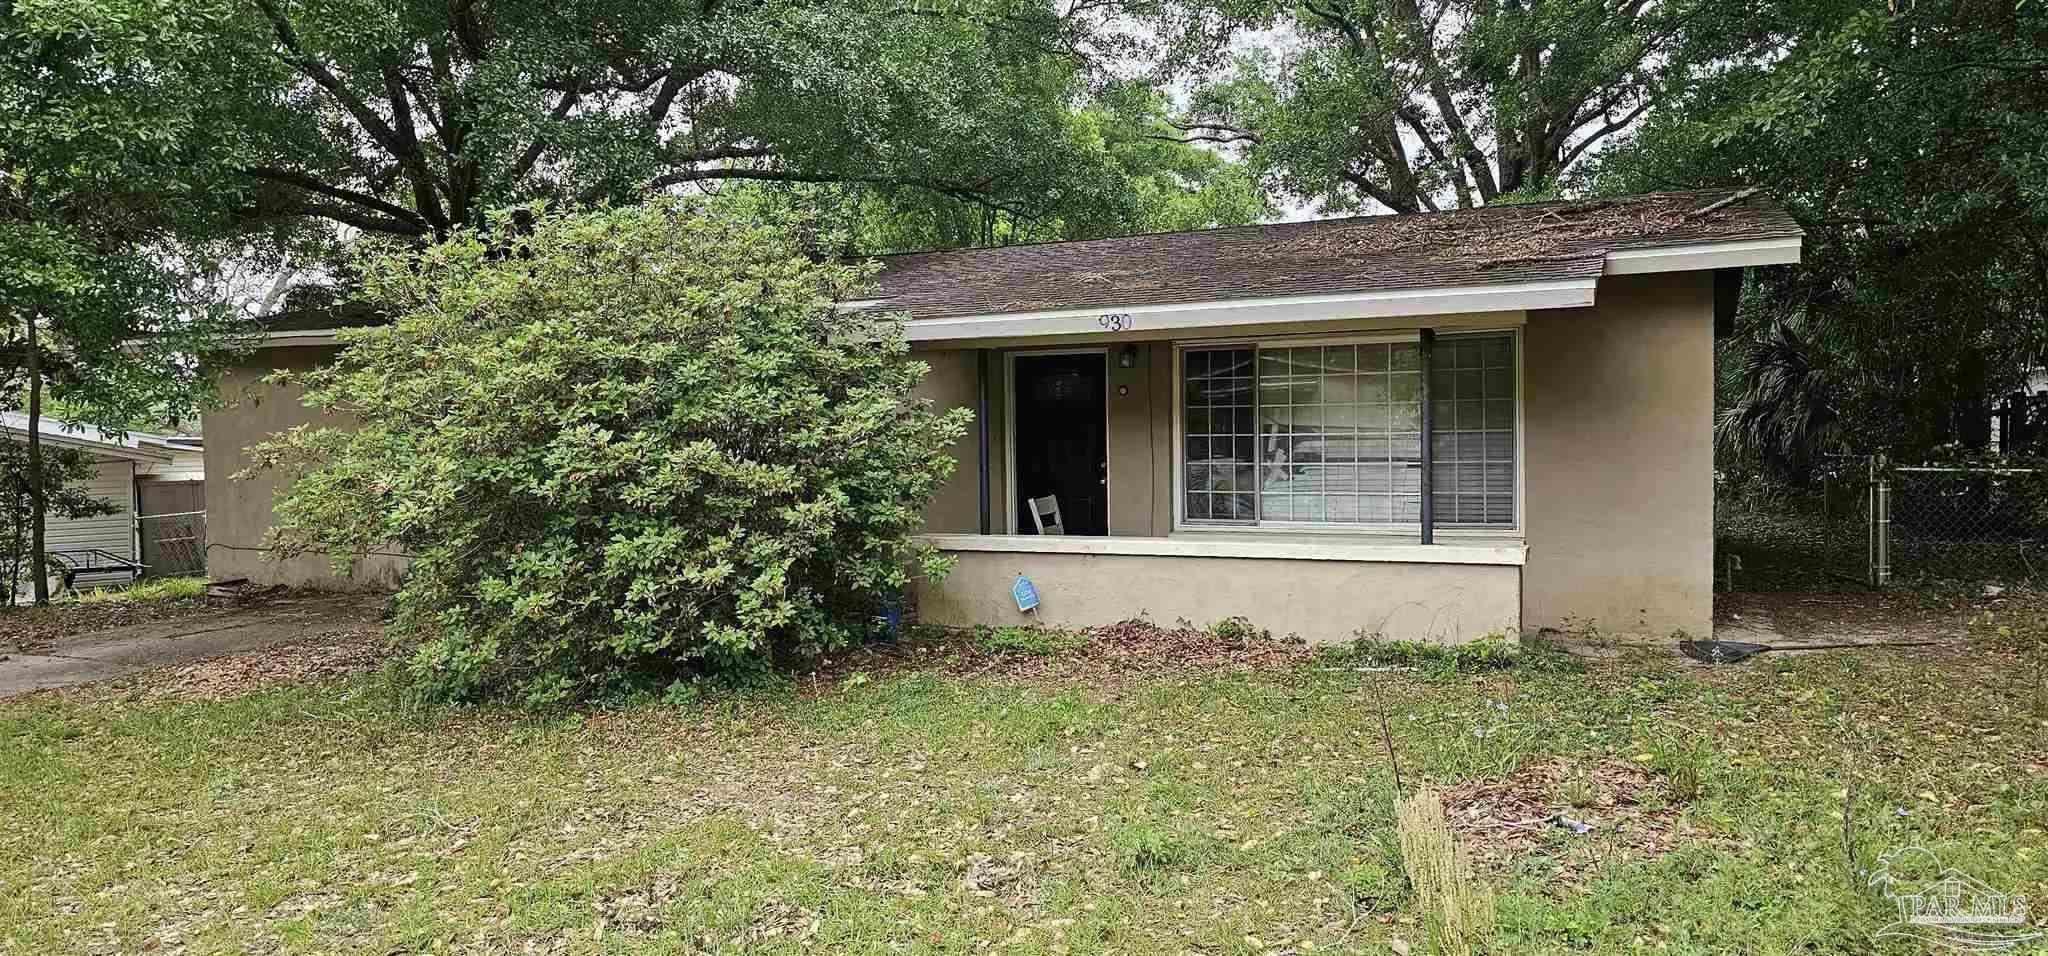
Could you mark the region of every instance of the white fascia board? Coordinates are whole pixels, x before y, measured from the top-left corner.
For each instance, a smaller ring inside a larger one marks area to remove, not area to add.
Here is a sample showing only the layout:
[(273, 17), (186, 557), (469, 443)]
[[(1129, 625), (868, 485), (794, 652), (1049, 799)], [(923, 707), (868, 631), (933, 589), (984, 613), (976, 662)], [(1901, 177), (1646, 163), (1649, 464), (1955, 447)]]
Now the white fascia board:
[(1596, 277), (1509, 284), (1327, 294), (1165, 304), (1109, 306), (910, 320), (905, 327), (910, 341), (957, 340), (1270, 324), (1358, 318), (1379, 318), (1584, 307), (1594, 304)]
[(330, 346), (339, 344), (337, 330), (329, 329), (319, 330), (285, 331), (266, 332), (262, 337), (264, 347), (272, 348), (306, 346)]
[(1507, 542), (1426, 545), (1367, 538), (1347, 540), (1333, 535), (1323, 539), (1279, 538), (1268, 540), (1195, 534), (1169, 537), (1128, 537), (950, 534), (926, 534), (918, 539), (941, 551), (1153, 556), (1193, 558), (1228, 558), (1430, 564), (1524, 565), (1527, 547), (1519, 541)]
[[(67, 435), (45, 432), (40, 436), (42, 444), (85, 451), (104, 458), (157, 463), (169, 463), (173, 456), (168, 453), (85, 438), (81, 435)], [(10, 440), (26, 442), (28, 433), (26, 429), (0, 425), (0, 434), (4, 434)]]
[(1797, 263), (1801, 261), (1802, 238), (1798, 236), (1776, 238), (1628, 249), (1607, 253), (1604, 270), (1605, 275), (1624, 275), (1680, 271), (1690, 271)]

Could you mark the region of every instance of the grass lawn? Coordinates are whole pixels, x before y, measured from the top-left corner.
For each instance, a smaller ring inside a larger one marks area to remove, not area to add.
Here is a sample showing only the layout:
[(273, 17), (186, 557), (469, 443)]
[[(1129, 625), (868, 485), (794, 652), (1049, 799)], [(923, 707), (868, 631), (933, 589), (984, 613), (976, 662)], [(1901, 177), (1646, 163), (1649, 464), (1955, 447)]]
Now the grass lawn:
[(203, 577), (172, 577), (146, 580), (125, 588), (111, 588), (86, 591), (77, 598), (82, 603), (114, 603), (174, 600), (190, 600), (204, 597), (208, 590), (208, 580)]
[[(1384, 699), (1403, 773), (1593, 823), (1585, 836), (1552, 824), (1465, 829), (1486, 879), (1500, 893), (1498, 952), (1922, 952), (1918, 944), (1873, 944), (1871, 934), (1893, 918), (1882, 900), (1845, 877), (1843, 794), (1855, 791), (1854, 849), (1866, 867), (1886, 848), (1916, 845), (1995, 887), (2048, 899), (2048, 756), (2021, 677), (2003, 656), (1947, 650), (1921, 654), (1775, 655), (1722, 671), (1634, 657), (1574, 671), (1526, 667), (1478, 674), (1360, 671), (1354, 662), (1314, 659), (1227, 673), (1038, 667), (1024, 673), (932, 663), (862, 670), (773, 692), (542, 718), (490, 712), (400, 714), (375, 675), (207, 702), (149, 700), (131, 687), (0, 702), (0, 952), (594, 952), (1217, 953), (1429, 951), (1401, 873), (1374, 700)], [(1688, 800), (1670, 786), (1673, 769), (1698, 766), (1702, 792)]]

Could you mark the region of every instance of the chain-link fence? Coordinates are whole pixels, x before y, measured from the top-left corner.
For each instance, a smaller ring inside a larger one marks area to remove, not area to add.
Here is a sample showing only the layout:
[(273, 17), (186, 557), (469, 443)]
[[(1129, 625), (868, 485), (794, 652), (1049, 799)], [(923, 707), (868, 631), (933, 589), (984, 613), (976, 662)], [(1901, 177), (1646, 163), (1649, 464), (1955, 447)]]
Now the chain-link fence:
[(1888, 498), (1887, 521), (1879, 527), (1881, 551), (1888, 559), (1879, 579), (1918, 584), (1941, 582), (2048, 583), (2048, 474), (2025, 468), (1972, 468), (1923, 466), (1888, 469), (1878, 485)]
[(1723, 486), (1717, 498), (1716, 525), (1719, 584), (1723, 590), (1830, 590), (1842, 587), (1922, 586), (1991, 584), (2048, 586), (2048, 469), (1938, 466), (1892, 466), (1879, 456), (1830, 461), (1814, 486), (1794, 492)]
[(148, 577), (165, 577), (203, 574), (207, 565), (206, 511), (179, 513), (143, 516), (137, 516), (138, 535), (141, 546), (141, 559)]

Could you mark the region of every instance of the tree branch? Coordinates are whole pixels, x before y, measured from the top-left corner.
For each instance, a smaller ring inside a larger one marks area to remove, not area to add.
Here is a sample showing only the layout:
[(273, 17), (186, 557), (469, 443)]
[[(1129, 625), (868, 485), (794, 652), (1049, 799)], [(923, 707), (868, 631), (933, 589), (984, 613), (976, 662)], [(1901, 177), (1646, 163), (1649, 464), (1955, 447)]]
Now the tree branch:
[[(274, 0), (253, 0), (270, 21), (282, 51), (281, 58), (329, 93), (371, 138), (404, 166), (420, 200), (419, 214), (438, 227), (445, 228), (446, 222), (433, 198), (433, 178), (417, 148), (417, 142), (408, 113), (397, 118), (404, 130), (403, 137), (342, 81), (324, 61), (307, 51), (293, 26)], [(386, 88), (398, 87), (393, 106), (395, 113), (405, 98), (395, 68), (386, 66)]]
[(394, 218), (374, 216), (353, 205), (319, 202), (308, 199), (283, 199), (260, 204), (250, 212), (259, 217), (283, 215), (321, 218), (358, 228), (364, 231), (418, 239), (428, 237), (431, 229), (416, 221), (405, 221)]
[(322, 61), (305, 50), (294, 28), (273, 0), (254, 0), (270, 20), (284, 54), (279, 57), (327, 91), (363, 128), (379, 146), (396, 155), (397, 141), (391, 128)]
[(765, 158), (775, 156), (776, 150), (772, 147), (749, 147), (733, 145), (708, 147), (686, 152), (679, 152), (672, 149), (665, 151), (663, 158), (668, 162), (675, 165), (685, 165), (729, 159), (750, 158)]
[(417, 210), (439, 230), (445, 230), (450, 224), (437, 196), (437, 190), (448, 193), (447, 184), (439, 181), (425, 161), (420, 146), (410, 104), (410, 98), (398, 66), (390, 61), (381, 63), (381, 72), (393, 118), (392, 127), (399, 149), (396, 156), (407, 169), (412, 182)]
[(1411, 200), (1404, 200), (1383, 187), (1378, 186), (1362, 173), (1347, 171), (1340, 173), (1341, 178), (1387, 208), (1397, 213), (1411, 213), (1417, 211), (1416, 204)]
[(1021, 217), (1029, 218), (1029, 209), (1020, 205), (995, 199), (978, 186), (916, 177), (898, 177), (878, 175), (844, 175), (807, 173), (785, 170), (720, 167), (716, 168), (677, 171), (658, 177), (650, 183), (650, 188), (659, 189), (690, 182), (737, 180), (795, 183), (839, 183), (917, 188)]
[(549, 137), (550, 128), (563, 122), (574, 107), (580, 101), (581, 93), (573, 87), (563, 94), (550, 114), (547, 125), (536, 132), (533, 139), (512, 166), (508, 174), (508, 182), (515, 184), (525, 179), (550, 144)]
[(272, 167), (251, 167), (242, 171), (252, 177), (295, 187), (388, 215), (395, 220), (410, 224), (423, 231), (428, 223), (414, 211), (372, 195), (329, 184), (305, 173)]
[(1396, 0), (1391, 5), (1391, 11), (1410, 27), (1412, 42), (1422, 63), (1431, 97), (1451, 134), (1459, 156), (1467, 165), (1483, 201), (1490, 202), (1499, 194), (1498, 184), (1449, 91), (1444, 69), (1435, 52), (1432, 33), (1428, 33), (1415, 0)]
[(1558, 169), (1561, 171), (1566, 169), (1593, 145), (1602, 139), (1629, 126), (1649, 108), (1651, 102), (1647, 98), (1625, 115), (1609, 122), (1593, 132), (1562, 154)]

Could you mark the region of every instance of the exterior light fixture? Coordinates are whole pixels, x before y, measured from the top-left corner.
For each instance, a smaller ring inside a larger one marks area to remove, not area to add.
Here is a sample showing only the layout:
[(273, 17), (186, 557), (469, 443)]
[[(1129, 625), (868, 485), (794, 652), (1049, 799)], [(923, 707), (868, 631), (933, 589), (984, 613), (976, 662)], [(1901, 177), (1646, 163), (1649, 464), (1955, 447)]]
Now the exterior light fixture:
[(1137, 363), (1138, 351), (1135, 345), (1126, 344), (1118, 353), (1118, 366), (1123, 369), (1130, 369), (1135, 367)]

